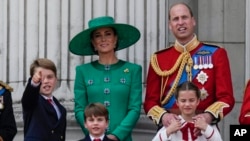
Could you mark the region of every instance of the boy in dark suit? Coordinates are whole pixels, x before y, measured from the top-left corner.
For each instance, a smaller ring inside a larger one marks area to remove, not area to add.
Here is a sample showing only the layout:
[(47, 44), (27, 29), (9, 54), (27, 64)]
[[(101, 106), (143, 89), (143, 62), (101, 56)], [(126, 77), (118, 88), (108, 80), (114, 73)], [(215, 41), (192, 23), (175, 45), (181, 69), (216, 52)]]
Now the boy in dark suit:
[(13, 89), (8, 85), (1, 81), (0, 82), (0, 141), (12, 141), (15, 136), (17, 132), (17, 128), (15, 119), (13, 111), (12, 102), (12, 98), (11, 93)]
[(22, 104), (23, 111), (24, 127), (24, 141), (65, 141), (66, 123), (66, 110), (52, 94), (53, 91), (57, 83), (57, 70), (55, 64), (49, 59), (42, 58), (36, 60), (31, 64), (30, 69), (30, 77), (29, 79), (21, 100)]
[(84, 139), (78, 141), (114, 141), (107, 137), (105, 133), (109, 123), (109, 117), (108, 119), (109, 114), (108, 111), (104, 105), (100, 103), (91, 103), (85, 108), (84, 115), (84, 125), (87, 130), (88, 128), (89, 133), (90, 134), (86, 135)]

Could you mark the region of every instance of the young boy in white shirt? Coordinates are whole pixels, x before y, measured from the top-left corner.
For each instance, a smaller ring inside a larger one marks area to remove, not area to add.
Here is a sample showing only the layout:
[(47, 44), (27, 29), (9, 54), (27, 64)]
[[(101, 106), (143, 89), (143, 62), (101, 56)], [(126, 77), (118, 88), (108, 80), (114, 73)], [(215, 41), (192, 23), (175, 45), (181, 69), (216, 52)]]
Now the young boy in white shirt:
[(84, 124), (85, 128), (89, 131), (89, 134), (85, 136), (85, 138), (78, 141), (114, 141), (107, 137), (105, 133), (109, 123), (109, 113), (105, 106), (103, 104), (99, 103), (91, 103), (85, 108), (84, 115)]

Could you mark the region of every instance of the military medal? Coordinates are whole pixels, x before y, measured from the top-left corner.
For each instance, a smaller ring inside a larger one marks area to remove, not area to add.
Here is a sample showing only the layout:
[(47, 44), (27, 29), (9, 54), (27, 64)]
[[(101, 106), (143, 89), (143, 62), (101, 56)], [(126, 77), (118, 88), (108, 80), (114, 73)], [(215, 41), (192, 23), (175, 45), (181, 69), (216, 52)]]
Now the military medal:
[(197, 57), (194, 57), (194, 65), (193, 67), (196, 71), (198, 68), (198, 62)]
[(198, 67), (199, 69), (203, 69), (202, 60), (201, 56), (199, 56), (199, 63)]
[(211, 70), (213, 67), (212, 58), (213, 57), (209, 56), (209, 62), (208, 66)]
[(204, 88), (200, 89), (201, 99), (202, 100), (206, 99), (208, 96), (207, 90), (203, 87)]
[(205, 56), (203, 57), (204, 61), (204, 69), (207, 69), (208, 67), (208, 56)]
[(204, 84), (207, 80), (208, 79), (208, 75), (202, 71), (199, 71), (201, 72), (197, 75), (196, 79), (197, 77), (198, 82), (200, 82), (203, 86)]

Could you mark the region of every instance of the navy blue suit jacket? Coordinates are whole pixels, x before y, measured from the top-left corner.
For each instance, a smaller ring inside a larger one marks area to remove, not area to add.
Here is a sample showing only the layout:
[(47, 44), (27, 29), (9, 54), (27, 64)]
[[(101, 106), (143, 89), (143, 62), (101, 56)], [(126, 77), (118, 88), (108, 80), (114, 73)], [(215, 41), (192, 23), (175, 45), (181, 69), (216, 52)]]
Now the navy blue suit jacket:
[(26, 87), (21, 100), (22, 104), (23, 111), (24, 127), (24, 141), (65, 141), (66, 123), (66, 110), (58, 101), (54, 96), (53, 100), (58, 107), (61, 113), (61, 116), (59, 120), (56, 113), (56, 112), (54, 108), (45, 98), (41, 96), (39, 92), (40, 90), (40, 86), (36, 87), (32, 86), (31, 84), (31, 80), (30, 78)]
[[(84, 139), (78, 140), (81, 141), (92, 141), (89, 135), (86, 135)], [(105, 135), (103, 140), (101, 141), (114, 141), (110, 139)]]

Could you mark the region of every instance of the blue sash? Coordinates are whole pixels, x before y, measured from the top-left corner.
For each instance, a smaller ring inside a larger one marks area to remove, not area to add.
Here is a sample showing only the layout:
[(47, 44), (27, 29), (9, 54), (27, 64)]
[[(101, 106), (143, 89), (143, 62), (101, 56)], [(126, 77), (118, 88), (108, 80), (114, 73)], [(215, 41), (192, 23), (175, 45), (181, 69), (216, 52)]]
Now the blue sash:
[[(198, 51), (197, 49), (197, 51), (192, 57), (193, 61), (195, 59), (193, 58), (198, 58), (200, 56), (209, 55), (213, 56), (211, 55), (219, 48), (215, 46), (212, 46), (204, 44)], [(174, 94), (173, 94), (167, 103), (163, 105), (163, 108), (168, 109), (170, 109), (174, 104), (176, 100), (175, 101), (175, 97)], [(186, 81), (187, 81), (187, 72), (185, 71), (184, 70), (181, 76), (180, 80), (178, 84), (179, 85)], [(192, 68), (192, 79), (194, 79), (194, 78), (200, 71), (201, 70), (197, 69), (196, 70)], [(171, 84), (171, 88), (173, 84), (173, 83), (172, 81)]]
[(4, 88), (0, 89), (0, 96), (3, 95), (6, 89), (3, 87)]

